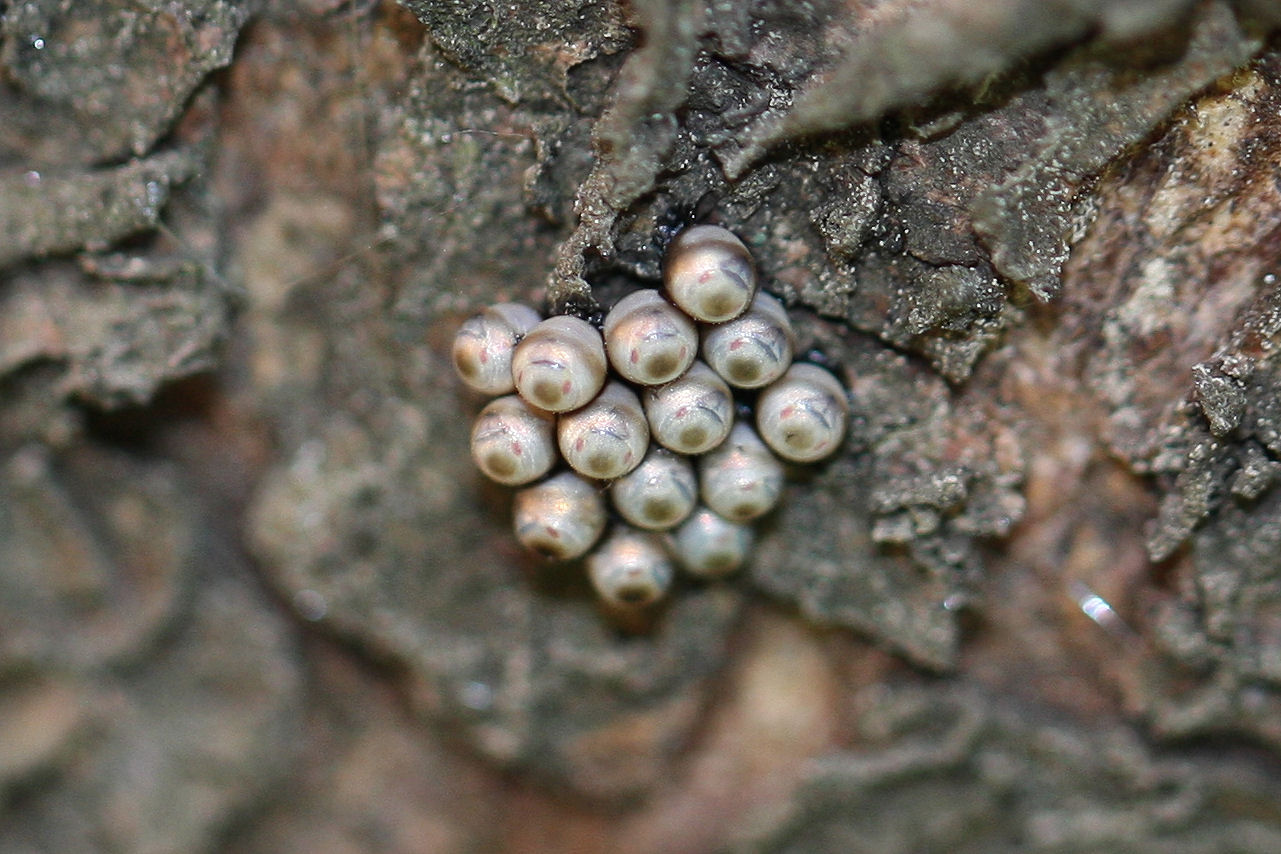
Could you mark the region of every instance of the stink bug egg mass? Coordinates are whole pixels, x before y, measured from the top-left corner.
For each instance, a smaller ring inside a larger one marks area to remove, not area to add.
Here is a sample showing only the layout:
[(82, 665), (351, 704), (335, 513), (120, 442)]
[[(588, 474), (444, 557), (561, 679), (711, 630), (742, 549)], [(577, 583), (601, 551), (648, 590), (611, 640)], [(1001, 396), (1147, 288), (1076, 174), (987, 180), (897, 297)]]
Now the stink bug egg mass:
[(693, 509), (697, 499), (697, 481), (693, 467), (687, 459), (660, 448), (653, 447), (639, 467), (611, 485), (611, 494), (615, 508), (631, 525), (650, 530), (667, 530), (681, 522)]
[(711, 509), (730, 520), (742, 522), (758, 518), (776, 505), (782, 494), (784, 471), (781, 463), (748, 425), (736, 422), (727, 440), (700, 460), (701, 493), (704, 501)]
[(751, 524), (782, 501), (786, 461), (813, 462), (834, 453), (845, 435), (849, 402), (837, 376), (814, 364), (792, 364), (797, 342), (786, 310), (779, 300), (759, 289), (750, 252), (736, 236), (717, 225), (688, 227), (671, 242), (664, 264), (664, 292), (641, 288), (620, 299), (602, 320), (603, 334), (581, 316), (598, 320), (596, 298), (587, 292), (557, 298), (558, 307), (582, 311), (541, 320), (532, 308), (516, 304), (495, 305), (463, 324), (453, 343), (453, 362), (459, 376), (473, 389), (499, 396), (480, 412), (470, 436), (473, 461), (489, 479), (520, 488), (513, 497), (514, 533), (523, 546), (550, 559), (569, 560), (584, 557), (588, 577), (607, 613), (623, 622), (648, 621), (647, 606), (667, 595), (676, 563), (693, 576), (711, 580), (733, 572), (749, 560), (755, 534)]
[(741, 241), (729, 231), (717, 226), (701, 225), (688, 228), (674, 239), (668, 251), (664, 280), (667, 291), (673, 302), (695, 319), (712, 323), (724, 322), (740, 315), (749, 305), (756, 290), (756, 277), (750, 254)]
[(719, 445), (728, 434), (733, 422), (733, 402), (728, 385), (702, 362), (695, 362), (684, 376), (664, 386), (647, 389), (644, 396), (644, 406), (652, 434), (659, 443), (671, 450), (686, 454), (699, 454)]
[(604, 336), (610, 361), (616, 371), (627, 380), (642, 385), (659, 385), (677, 378), (691, 365), (697, 353), (698, 337), (694, 324), (687, 316), (666, 301), (654, 290), (647, 289), (634, 292), (621, 300), (606, 316), (604, 323)]
[(525, 546), (545, 556), (558, 559), (572, 559), (586, 554), (601, 536), (606, 520), (604, 502), (595, 486), (574, 473), (566, 472), (517, 492), (514, 501), (514, 524), (517, 537)]
[(512, 356), (517, 343), (542, 319), (535, 310), (522, 304), (508, 303), (489, 307), (463, 323), (455, 337), (452, 347), (452, 358), (457, 374), (468, 386), (481, 393), (493, 395), (510, 394), (515, 388), (512, 375)]
[(739, 568), (746, 560), (753, 544), (752, 527), (727, 520), (708, 508), (699, 508), (670, 536), (674, 554), (684, 569), (696, 577), (713, 578), (728, 574)]
[(594, 588), (604, 601), (618, 607), (640, 607), (655, 602), (666, 593), (673, 579), (673, 567), (658, 536), (623, 528), (613, 533), (587, 560), (589, 576)]
[(640, 464), (649, 444), (650, 433), (640, 402), (636, 394), (619, 381), (609, 383), (597, 397), (584, 407), (560, 416), (557, 429), (560, 451), (573, 469), (589, 477), (608, 480), (622, 476)]
[(757, 425), (760, 436), (774, 451), (784, 458), (796, 462), (815, 462), (828, 456), (835, 451), (844, 435), (848, 413), (848, 403), (842, 386), (831, 373), (814, 365), (798, 364), (792, 366), (782, 377), (763, 391), (757, 403)]
[(554, 428), (551, 416), (530, 406), (516, 394), (495, 399), (482, 410), (473, 428), (471, 442), (473, 460), (483, 473), (496, 482), (508, 485), (519, 485), (531, 482), (547, 473), (556, 461), (556, 452), (553, 434)]
[(748, 312), (726, 323), (706, 328), (702, 337), (702, 354), (708, 364), (731, 385), (740, 388), (756, 388), (766, 385), (780, 377), (791, 364), (794, 347), (794, 337), (791, 324), (781, 303), (773, 297), (762, 292), (756, 295)]
[(596, 396), (604, 385), (607, 366), (601, 335), (587, 322), (572, 316), (556, 316), (543, 321), (533, 328), (515, 348), (511, 365), (516, 390), (531, 404), (551, 412), (563, 412), (579, 408)]

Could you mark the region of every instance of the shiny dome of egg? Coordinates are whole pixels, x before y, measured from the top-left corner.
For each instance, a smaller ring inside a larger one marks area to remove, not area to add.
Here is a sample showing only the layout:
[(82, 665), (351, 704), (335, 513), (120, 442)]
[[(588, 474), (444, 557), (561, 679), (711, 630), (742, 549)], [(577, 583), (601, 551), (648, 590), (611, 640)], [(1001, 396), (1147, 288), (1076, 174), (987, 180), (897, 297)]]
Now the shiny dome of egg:
[(702, 224), (687, 229), (673, 240), (664, 266), (664, 291), (640, 289), (619, 300), (603, 319), (603, 333), (586, 321), (565, 314), (544, 319), (528, 306), (511, 303), (490, 306), (461, 326), (452, 349), (458, 377), (477, 392), (499, 396), (481, 411), (471, 435), (471, 454), (478, 468), (493, 481), (518, 488), (514, 502), (515, 532), (522, 545), (555, 560), (585, 559), (589, 579), (603, 601), (616, 608), (640, 608), (662, 599), (673, 581), (675, 565), (696, 578), (716, 578), (735, 571), (750, 557), (754, 522), (774, 508), (783, 495), (784, 462), (811, 463), (827, 457), (841, 445), (849, 404), (838, 378), (820, 366), (792, 361), (796, 342), (786, 310), (777, 299), (759, 290), (749, 251), (729, 230)]

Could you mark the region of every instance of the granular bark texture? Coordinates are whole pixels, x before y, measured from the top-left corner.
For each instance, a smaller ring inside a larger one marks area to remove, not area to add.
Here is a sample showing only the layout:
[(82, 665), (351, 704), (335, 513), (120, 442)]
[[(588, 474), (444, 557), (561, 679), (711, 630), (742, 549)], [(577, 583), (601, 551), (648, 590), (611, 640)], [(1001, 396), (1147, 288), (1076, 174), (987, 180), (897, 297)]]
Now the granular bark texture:
[[(41, 0), (0, 6), (0, 850), (25, 851), (269, 852), (1048, 851), (1275, 851), (1281, 843), (1276, 767), (1281, 740), (1281, 420), (1276, 340), (1281, 331), (1281, 58), (1276, 4), (1252, 0), (758, 2), (753, 0), (234, 3)], [(667, 243), (692, 223), (723, 224), (751, 248), (764, 287), (789, 306), (803, 358), (829, 366), (849, 392), (850, 430), (830, 461), (794, 472), (743, 573), (715, 584), (683, 579), (661, 607), (626, 619), (598, 607), (579, 563), (545, 563), (516, 545), (509, 492), (482, 480), (465, 451), (479, 401), (454, 378), (448, 348), (464, 318), (503, 299), (594, 319), (624, 292), (658, 284)]]
[(962, 689), (950, 693), (889, 684), (852, 699), (860, 711), (860, 748), (823, 757), (798, 795), (793, 816), (767, 840), (734, 846), (734, 851), (803, 852), (909, 850), (923, 852), (1212, 852), (1232, 850), (1264, 851), (1281, 843), (1275, 806), (1277, 780), (1237, 757), (1156, 754), (1125, 730), (1066, 724), (1024, 708), (1001, 706)]
[(112, 0), (28, 0), (8, 5), (0, 22), (0, 61), (5, 67), (7, 84), (0, 95), (5, 121), (0, 128), (0, 167), (84, 166), (148, 154), (173, 127), (192, 95), (212, 71), (229, 64), (238, 33), (260, 4), (254, 0), (169, 3), (149, 2), (119, 3)]

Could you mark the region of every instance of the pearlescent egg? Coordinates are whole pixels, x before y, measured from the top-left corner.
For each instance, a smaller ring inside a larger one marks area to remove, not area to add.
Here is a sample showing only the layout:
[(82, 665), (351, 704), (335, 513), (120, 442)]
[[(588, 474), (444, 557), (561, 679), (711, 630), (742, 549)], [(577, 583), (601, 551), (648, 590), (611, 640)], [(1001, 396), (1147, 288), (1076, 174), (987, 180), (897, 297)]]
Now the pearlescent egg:
[(662, 298), (655, 289), (637, 290), (620, 300), (604, 318), (604, 335), (608, 356), (615, 370), (625, 379), (641, 385), (659, 385), (670, 381), (681, 375), (694, 360), (698, 347), (698, 336), (696, 328), (688, 316)]
[(838, 448), (845, 432), (848, 415), (848, 402), (841, 383), (827, 370), (811, 364), (795, 364), (778, 380), (763, 390), (757, 402), (756, 417), (758, 433), (768, 446), (785, 459), (797, 462), (814, 462), (828, 456)]
[(604, 385), (607, 366), (603, 343), (599, 332), (587, 322), (572, 316), (563, 315), (546, 319), (529, 331), (516, 347), (512, 359), (512, 371), (516, 390), (532, 405), (553, 412), (563, 412), (579, 408), (596, 396)]
[(603, 600), (615, 607), (639, 607), (653, 603), (662, 597), (670, 587), (674, 573), (673, 566), (658, 535), (619, 527), (586, 559), (590, 581)]
[(540, 313), (529, 307), (515, 302), (488, 307), (462, 324), (456, 335), (452, 347), (452, 358), (457, 374), (469, 387), (484, 394), (495, 395), (510, 394), (515, 388), (512, 372), (512, 355), (517, 344), (541, 319)]
[(702, 357), (729, 385), (741, 388), (757, 388), (767, 385), (781, 376), (791, 364), (794, 347), (794, 335), (786, 310), (778, 300), (763, 292), (758, 292), (747, 312), (731, 321), (704, 329), (702, 336)]
[(719, 577), (735, 571), (745, 563), (753, 545), (754, 535), (750, 526), (727, 520), (708, 508), (700, 507), (679, 527), (669, 537), (673, 554), (684, 569), (693, 575), (705, 578)]
[(613, 479), (621, 476), (640, 465), (649, 444), (650, 432), (640, 401), (636, 394), (621, 382), (612, 381), (587, 405), (559, 417), (557, 428), (558, 441), (561, 453), (572, 468), (586, 476), (598, 479)]
[(600, 492), (594, 484), (571, 472), (562, 472), (542, 482), (518, 491), (514, 497), (514, 526), (517, 538), (525, 546), (545, 556), (560, 559), (572, 559), (586, 554), (602, 535), (606, 521), (606, 507)]
[(784, 466), (748, 424), (737, 422), (725, 442), (699, 459), (700, 492), (704, 502), (715, 512), (731, 521), (744, 522), (758, 518), (773, 508), (783, 494)]
[(630, 523), (640, 528), (659, 531), (668, 530), (683, 521), (694, 508), (698, 495), (698, 483), (693, 466), (688, 459), (657, 447), (652, 447), (638, 468), (611, 484), (611, 495), (615, 508)]
[(719, 445), (728, 434), (732, 426), (734, 405), (729, 388), (721, 378), (703, 363), (696, 361), (682, 377), (663, 386), (645, 389), (644, 408), (653, 438), (666, 448), (683, 454), (701, 454)]
[(471, 455), (478, 468), (493, 481), (510, 486), (522, 485), (540, 478), (550, 470), (557, 459), (553, 416), (531, 406), (517, 395), (508, 395), (490, 402), (480, 413), (471, 433)]
[(691, 227), (680, 233), (672, 242), (668, 250), (664, 272), (665, 287), (673, 302), (692, 317), (701, 321), (713, 323), (725, 322), (743, 313), (749, 305), (756, 291), (756, 275), (750, 254), (742, 242), (728, 230), (717, 226), (701, 225)]

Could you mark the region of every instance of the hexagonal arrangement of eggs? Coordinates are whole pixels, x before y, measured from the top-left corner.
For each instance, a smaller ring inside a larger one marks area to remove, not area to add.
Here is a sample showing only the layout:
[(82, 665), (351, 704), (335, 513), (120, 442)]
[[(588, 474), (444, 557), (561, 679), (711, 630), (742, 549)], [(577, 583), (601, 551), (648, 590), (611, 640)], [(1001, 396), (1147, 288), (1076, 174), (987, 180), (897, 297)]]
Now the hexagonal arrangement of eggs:
[(758, 289), (750, 252), (732, 233), (715, 225), (686, 228), (671, 244), (664, 267), (664, 290), (640, 289), (619, 300), (605, 316), (602, 330), (575, 316), (541, 317), (534, 309), (518, 304), (495, 304), (463, 324), (455, 339), (452, 356), (459, 375), (472, 389), (497, 397), (481, 411), (471, 435), (471, 455), (482, 472), (496, 482), (519, 488), (514, 501), (515, 535), (527, 547), (552, 559), (585, 558), (591, 583), (602, 599), (613, 607), (642, 607), (662, 598), (672, 583), (676, 564), (695, 577), (712, 578), (733, 572), (748, 559), (754, 540), (753, 522), (772, 510), (783, 494), (784, 462), (814, 463), (835, 451), (843, 437), (849, 409), (844, 389), (834, 375), (820, 366), (793, 362), (794, 338), (788, 315), (779, 301)]

